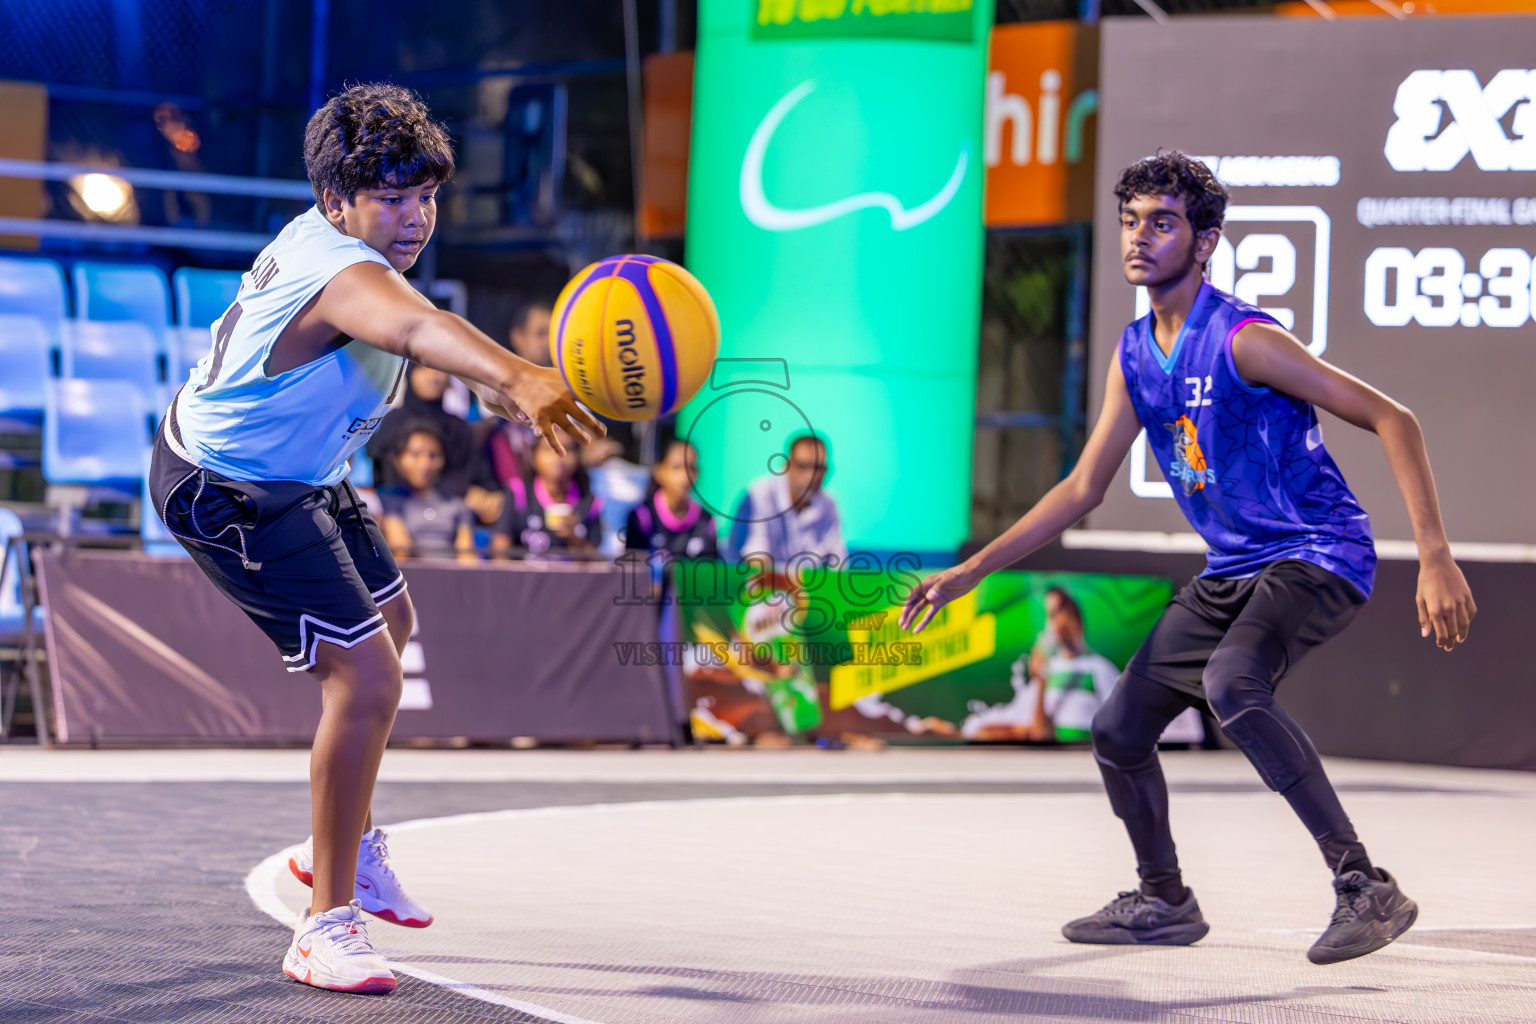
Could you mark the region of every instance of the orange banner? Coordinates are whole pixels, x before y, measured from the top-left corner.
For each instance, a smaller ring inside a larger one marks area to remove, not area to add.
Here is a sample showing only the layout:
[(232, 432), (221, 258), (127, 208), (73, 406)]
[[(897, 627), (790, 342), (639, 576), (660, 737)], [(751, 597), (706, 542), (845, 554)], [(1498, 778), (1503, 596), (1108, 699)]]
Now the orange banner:
[(651, 237), (674, 237), (683, 235), (686, 212), (688, 160), (690, 139), (694, 56), (691, 52), (649, 55), (643, 65), (643, 95), (644, 99), (642, 199), (640, 213), (642, 234)]
[[(983, 138), (986, 173), (984, 221), (988, 227), (1035, 226), (1091, 221), (1098, 78), (1098, 28), (1058, 21), (1004, 25), (992, 30)], [(640, 213), (642, 233), (653, 238), (681, 236), (685, 222), (693, 76), (693, 53), (652, 54), (644, 64), (643, 194)]]
[(1065, 21), (1003, 25), (992, 32), (983, 141), (986, 176), (985, 222), (989, 227), (1046, 225), (1091, 221), (1098, 68), (1098, 28)]
[[(32, 83), (0, 81), (0, 157), (37, 161), (45, 159), (47, 136), (48, 102), (46, 87)], [(46, 195), (42, 181), (31, 179), (0, 179), (0, 216), (30, 219), (42, 217), (46, 208)], [(30, 236), (0, 236), (0, 248), (34, 250), (39, 247), (38, 239)]]

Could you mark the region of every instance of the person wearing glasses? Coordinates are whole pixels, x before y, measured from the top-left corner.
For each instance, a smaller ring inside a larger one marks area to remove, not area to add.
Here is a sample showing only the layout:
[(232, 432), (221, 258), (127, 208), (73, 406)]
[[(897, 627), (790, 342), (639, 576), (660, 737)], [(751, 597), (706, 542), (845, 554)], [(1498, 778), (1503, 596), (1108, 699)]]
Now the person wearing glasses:
[(848, 553), (841, 531), (838, 509), (834, 497), (822, 486), (829, 469), (826, 444), (815, 433), (803, 433), (792, 438), (782, 472), (769, 474), (750, 483), (745, 501), (738, 508), (738, 518), (747, 524), (747, 535), (740, 548), (743, 557), (765, 553), (775, 565), (788, 565), (798, 556), (810, 554), (834, 569), (847, 561)]

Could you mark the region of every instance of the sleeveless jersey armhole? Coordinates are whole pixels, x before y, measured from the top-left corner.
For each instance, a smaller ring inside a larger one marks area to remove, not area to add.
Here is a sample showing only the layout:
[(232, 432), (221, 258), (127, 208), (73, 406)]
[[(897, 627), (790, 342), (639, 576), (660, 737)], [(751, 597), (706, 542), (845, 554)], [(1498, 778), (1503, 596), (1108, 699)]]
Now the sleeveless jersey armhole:
[[(260, 367), (263, 380), (268, 383), (278, 381), (286, 375), (293, 374), (334, 358), (353, 340), (338, 332), (336, 337), (344, 340), (339, 344), (333, 344), (323, 353), (307, 361), (274, 374), (269, 372), (270, 362), (277, 345), (294, 319), (308, 309), (339, 274), (361, 263), (380, 263), (382, 257), (377, 259), (367, 254), (359, 253), (359, 258), (338, 267), (315, 286), (301, 302), (297, 304), (280, 319), (273, 332), (272, 340), (265, 346), (260, 363)], [(385, 261), (382, 265), (391, 268)]]
[(1222, 353), (1227, 370), (1235, 382), (1246, 391), (1256, 394), (1268, 393), (1272, 390), (1268, 386), (1251, 384), (1244, 379), (1236, 366), (1233, 347), (1236, 335), (1246, 326), (1256, 323), (1268, 324), (1276, 322), (1266, 317), (1248, 317), (1237, 322), (1227, 333), (1222, 346)]

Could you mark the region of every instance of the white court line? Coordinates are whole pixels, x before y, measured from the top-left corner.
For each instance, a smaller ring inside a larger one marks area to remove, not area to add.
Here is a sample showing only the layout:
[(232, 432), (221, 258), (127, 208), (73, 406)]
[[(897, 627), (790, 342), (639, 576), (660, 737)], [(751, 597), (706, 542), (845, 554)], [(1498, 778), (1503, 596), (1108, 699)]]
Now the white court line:
[[(390, 832), (414, 831), (441, 826), (532, 817), (557, 816), (598, 811), (626, 811), (647, 810), (680, 805), (735, 803), (746, 801), (790, 803), (803, 802), (844, 802), (855, 799), (905, 800), (910, 794), (841, 794), (801, 794), (760, 797), (735, 797), (552, 806), (467, 813), (430, 818), (411, 819), (381, 827)], [(518, 1000), (392, 959), (387, 960), (393, 970), (471, 998), (545, 1018), (557, 1024), (604, 1024), (536, 1004)], [(291, 929), (298, 927), (299, 917), (277, 894), (277, 881), (287, 870), (287, 860), (295, 847), (288, 847), (264, 859), (249, 872), (245, 880), (246, 892), (256, 907), (281, 925)]]
[(1479, 925), (1467, 925), (1414, 927), (1413, 932), (1450, 932), (1473, 931), (1503, 931), (1536, 930), (1536, 924), (1529, 923), (1521, 924)]
[[(525, 1002), (391, 959), (385, 958), (392, 970), (473, 999), (509, 1008), (546, 1019), (557, 1024), (599, 1024), (603, 1023), (567, 1014), (536, 1004)], [(276, 881), (286, 871), (289, 854), (295, 848), (289, 847), (263, 860), (245, 877), (245, 889), (257, 908), (287, 928), (296, 928), (299, 922), (299, 914), (288, 907), (277, 894)], [(425, 825), (425, 820), (418, 823), (402, 823), (409, 825)]]
[[(1118, 551), (1203, 553), (1208, 547), (1200, 534), (1184, 531), (1176, 532), (1085, 529), (1070, 529), (1061, 534), (1062, 548)], [(1458, 561), (1481, 562), (1536, 562), (1536, 544), (1518, 543), (1452, 541), (1451, 552)], [(1417, 561), (1419, 554), (1415, 541), (1377, 538), (1374, 542), (1376, 554), (1381, 559)], [(1166, 483), (1157, 480), (1157, 486), (1168, 487)]]
[[(852, 793), (714, 797), (545, 806), (464, 813), (435, 817), (409, 819), (380, 827), (390, 832), (409, 832), (444, 826), (537, 817), (563, 816), (596, 812), (636, 812), (667, 808), (736, 804), (745, 802), (789, 804), (866, 801), (902, 802), (922, 794), (901, 793)], [(387, 960), (395, 971), (471, 998), (542, 1017), (559, 1024), (604, 1024), (524, 1001), (393, 960)], [(263, 859), (245, 878), (246, 892), (258, 909), (287, 928), (296, 928), (300, 917), (277, 894), (277, 881), (287, 870), (287, 862), (292, 846)], [(1531, 963), (1534, 957), (1449, 947), (1395, 943), (1380, 952), (1395, 951), (1404, 955), (1417, 955), (1421, 950), (1479, 959)], [(1437, 926), (1415, 929), (1423, 933), (1478, 930), (1517, 930), (1536, 926), (1512, 924), (1492, 926)], [(1218, 800), (1252, 797), (1250, 792), (1183, 794), (1180, 799), (1203, 798)], [(1281, 935), (1316, 935), (1316, 929), (1259, 928), (1254, 933)], [(1079, 800), (1094, 794), (1067, 793), (1059, 794), (1031, 794), (1036, 798), (1053, 796)], [(1428, 794), (1402, 794), (1422, 797)]]
[[(1529, 964), (1536, 960), (1536, 956), (1496, 952), (1430, 944), (1418, 944), (1401, 938), (1378, 951), (1374, 955), (1393, 952), (1403, 955), (1426, 955), (1431, 951), (1436, 954), (1445, 953), (1471, 958), (1518, 962)], [(1470, 931), (1512, 930), (1535, 927), (1531, 925), (1502, 925), (1498, 926), (1456, 926), (1412, 927), (1405, 935), (1410, 936), (1417, 933), (1436, 933)], [(1286, 935), (1316, 935), (1316, 929), (1264, 928), (1256, 930), (1263, 934)]]

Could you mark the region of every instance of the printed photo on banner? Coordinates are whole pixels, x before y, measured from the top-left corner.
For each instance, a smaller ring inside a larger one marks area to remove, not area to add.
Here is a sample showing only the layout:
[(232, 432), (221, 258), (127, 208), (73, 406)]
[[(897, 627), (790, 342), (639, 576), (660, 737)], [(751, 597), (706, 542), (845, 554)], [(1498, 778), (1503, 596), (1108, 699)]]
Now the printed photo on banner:
[[(898, 570), (814, 572), (797, 580), (783, 573), (717, 565), (710, 569), (674, 567), (684, 697), (695, 738), (733, 743), (800, 737), (832, 740), (852, 734), (902, 735), (954, 742), (1085, 742), (1093, 715), (1172, 595), (1168, 580), (1149, 577), (1020, 572), (997, 573), (973, 592), (947, 605), (926, 631), (916, 637), (900, 630), (896, 619), (912, 574)], [(1170, 725), (1165, 742), (1198, 743), (1205, 735), (1199, 715), (1192, 710)]]

